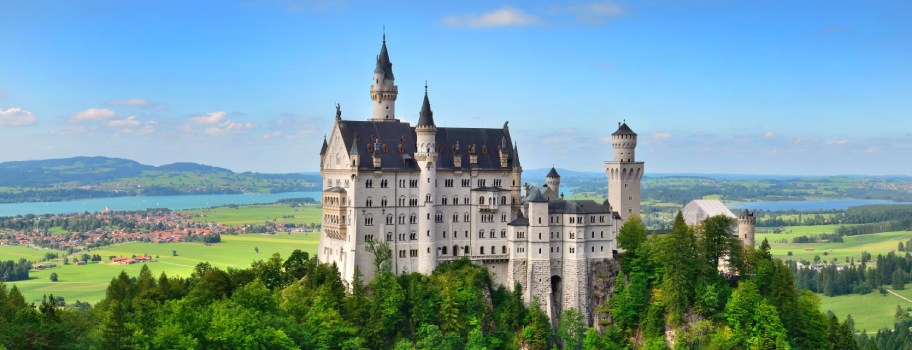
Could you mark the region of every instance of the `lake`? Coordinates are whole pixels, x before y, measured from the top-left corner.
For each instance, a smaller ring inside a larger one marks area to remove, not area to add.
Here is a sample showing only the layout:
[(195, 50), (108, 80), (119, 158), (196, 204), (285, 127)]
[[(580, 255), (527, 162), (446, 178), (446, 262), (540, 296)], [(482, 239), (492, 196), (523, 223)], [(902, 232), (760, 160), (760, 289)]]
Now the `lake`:
[(273, 203), (281, 199), (292, 198), (313, 198), (319, 202), (321, 198), (321, 192), (317, 191), (304, 192), (233, 194), (197, 195), (113, 197), (85, 199), (66, 201), (14, 203), (6, 203), (0, 204), (0, 217), (30, 214), (59, 214), (100, 211), (106, 208), (116, 211), (129, 211), (144, 210), (150, 208), (166, 208), (174, 210), (217, 207), (232, 204), (239, 205)]
[(739, 209), (741, 210), (745, 209), (754, 210), (758, 209), (766, 211), (783, 211), (794, 210), (801, 211), (824, 210), (830, 210), (834, 209), (841, 210), (856, 206), (879, 204), (912, 204), (912, 202), (895, 202), (883, 200), (845, 199), (840, 199), (836, 200), (819, 200), (797, 201), (744, 202), (734, 202), (726, 203), (727, 207), (734, 211)]

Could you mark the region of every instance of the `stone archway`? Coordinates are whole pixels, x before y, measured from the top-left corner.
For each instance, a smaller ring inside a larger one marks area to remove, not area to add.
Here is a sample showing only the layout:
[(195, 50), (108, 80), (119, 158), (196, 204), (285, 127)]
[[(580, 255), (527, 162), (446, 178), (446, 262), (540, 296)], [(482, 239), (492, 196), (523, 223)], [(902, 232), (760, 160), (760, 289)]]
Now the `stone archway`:
[(563, 308), (563, 285), (561, 276), (556, 275), (551, 276), (551, 298), (550, 302), (552, 326), (556, 327), (557, 323)]

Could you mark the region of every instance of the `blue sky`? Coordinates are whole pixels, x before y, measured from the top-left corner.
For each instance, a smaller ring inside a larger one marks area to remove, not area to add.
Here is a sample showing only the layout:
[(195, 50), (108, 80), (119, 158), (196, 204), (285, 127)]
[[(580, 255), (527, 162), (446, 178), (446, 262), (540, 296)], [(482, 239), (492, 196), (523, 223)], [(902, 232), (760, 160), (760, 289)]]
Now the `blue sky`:
[(0, 1), (0, 161), (98, 155), (128, 158), (151, 164), (192, 161), (243, 171), (288, 172), (317, 170), (319, 145), (332, 126), (335, 102), (341, 103), (345, 119), (368, 119), (370, 112), (369, 87), (384, 25), (399, 92), (396, 111), (403, 120), (416, 122), (426, 79), (437, 125), (499, 127), (508, 119), (526, 168), (557, 167), (597, 172), (612, 155), (606, 139), (623, 118), (640, 136), (637, 158), (647, 162), (647, 172), (794, 174), (912, 174), (912, 1), (652, 1), (566, 2), (241, 0), (237, 1)]

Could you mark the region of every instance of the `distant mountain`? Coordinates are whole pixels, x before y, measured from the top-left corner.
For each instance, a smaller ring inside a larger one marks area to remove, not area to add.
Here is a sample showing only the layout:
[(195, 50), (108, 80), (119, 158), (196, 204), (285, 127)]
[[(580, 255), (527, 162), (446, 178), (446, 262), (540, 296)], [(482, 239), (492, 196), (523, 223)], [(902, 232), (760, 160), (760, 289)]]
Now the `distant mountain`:
[(174, 163), (160, 166), (155, 168), (156, 170), (173, 171), (185, 171), (203, 173), (234, 173), (228, 169), (195, 163), (185, 162), (177, 162), (179, 163)]
[(13, 188), (0, 192), (0, 202), (50, 201), (83, 198), (116, 196), (237, 193), (270, 193), (319, 190), (320, 174), (283, 174), (235, 173), (228, 169), (195, 163), (181, 162), (156, 167), (125, 159), (102, 157), (75, 157), (60, 159), (0, 162), (0, 187)]

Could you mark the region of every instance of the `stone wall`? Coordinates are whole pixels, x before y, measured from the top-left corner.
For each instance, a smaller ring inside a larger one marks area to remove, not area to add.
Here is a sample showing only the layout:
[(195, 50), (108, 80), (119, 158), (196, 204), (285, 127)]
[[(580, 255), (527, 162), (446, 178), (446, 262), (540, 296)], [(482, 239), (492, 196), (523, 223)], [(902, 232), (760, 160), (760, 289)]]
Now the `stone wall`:
[(584, 314), (589, 316), (590, 324), (596, 326), (601, 330), (602, 326), (599, 326), (603, 321), (610, 322), (609, 315), (596, 311), (608, 304), (609, 298), (614, 292), (618, 283), (617, 278), (621, 268), (617, 260), (609, 259), (591, 259), (588, 261), (589, 299), (589, 303)]

